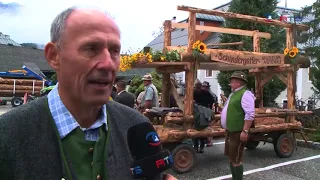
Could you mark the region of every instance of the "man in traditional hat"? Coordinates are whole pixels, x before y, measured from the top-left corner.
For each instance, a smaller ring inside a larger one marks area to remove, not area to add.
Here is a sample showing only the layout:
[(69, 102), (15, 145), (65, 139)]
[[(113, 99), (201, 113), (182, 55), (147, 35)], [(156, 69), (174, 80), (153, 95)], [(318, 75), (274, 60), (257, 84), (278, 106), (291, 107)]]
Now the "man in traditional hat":
[(242, 163), (243, 151), (246, 143), (248, 139), (248, 133), (254, 119), (255, 111), (254, 104), (255, 106), (255, 98), (251, 91), (246, 88), (246, 85), (248, 82), (246, 74), (240, 71), (235, 71), (232, 75), (230, 79), (230, 84), (232, 92), (229, 97), (222, 111), (221, 116), (221, 124), (222, 128), (226, 129), (225, 150), (225, 155), (228, 156), (230, 163), (230, 167), (232, 174), (233, 179), (239, 180), (243, 180), (243, 167)]
[(144, 75), (142, 79), (145, 87), (145, 93), (142, 99), (141, 104), (142, 109), (150, 109), (153, 107), (159, 107), (159, 102), (158, 93), (157, 89), (152, 82), (153, 79), (151, 74), (147, 73), (148, 74)]

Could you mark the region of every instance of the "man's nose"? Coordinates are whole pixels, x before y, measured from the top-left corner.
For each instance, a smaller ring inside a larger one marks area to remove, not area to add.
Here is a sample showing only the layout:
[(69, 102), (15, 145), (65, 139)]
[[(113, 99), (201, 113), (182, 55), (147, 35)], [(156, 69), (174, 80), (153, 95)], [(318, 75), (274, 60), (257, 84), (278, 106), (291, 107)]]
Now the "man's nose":
[(106, 48), (101, 54), (99, 58), (99, 62), (98, 67), (100, 69), (104, 69), (113, 68), (114, 64), (115, 64), (113, 59), (111, 57), (109, 50)]

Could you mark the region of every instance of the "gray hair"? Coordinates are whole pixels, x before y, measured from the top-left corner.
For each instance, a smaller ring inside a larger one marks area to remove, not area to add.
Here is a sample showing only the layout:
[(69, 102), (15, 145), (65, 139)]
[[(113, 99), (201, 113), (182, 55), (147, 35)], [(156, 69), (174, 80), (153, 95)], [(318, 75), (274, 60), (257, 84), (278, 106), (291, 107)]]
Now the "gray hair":
[[(79, 7), (73, 6), (63, 11), (56, 16), (51, 25), (50, 34), (51, 42), (56, 43), (57, 43), (58, 46), (61, 45), (61, 36), (62, 36), (66, 26), (66, 22), (69, 17), (74, 11), (82, 9), (91, 9), (93, 8)], [(107, 16), (113, 19), (114, 19), (111, 15), (104, 11), (98, 8), (94, 8), (92, 9), (97, 10), (103, 13)]]
[(78, 9), (78, 8), (74, 6), (67, 9), (58, 14), (54, 20), (53, 21), (51, 25), (50, 33), (51, 41), (51, 42), (55, 43), (60, 44), (61, 38), (62, 35), (64, 30), (65, 30), (66, 22), (68, 18), (74, 11)]

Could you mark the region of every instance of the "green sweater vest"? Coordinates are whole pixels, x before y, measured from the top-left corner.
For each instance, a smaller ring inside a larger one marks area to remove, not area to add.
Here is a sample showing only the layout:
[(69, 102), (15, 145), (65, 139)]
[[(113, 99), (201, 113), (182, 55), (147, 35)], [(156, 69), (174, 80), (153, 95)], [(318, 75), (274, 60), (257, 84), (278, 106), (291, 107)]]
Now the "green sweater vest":
[[(100, 136), (97, 142), (85, 140), (85, 136), (83, 131), (79, 127), (75, 129), (69, 134), (60, 141), (59, 142), (60, 154), (63, 170), (67, 176), (65, 179), (72, 180), (76, 179), (79, 180), (87, 180), (92, 179), (97, 180), (99, 175), (102, 179), (106, 179), (107, 175), (106, 168), (106, 153), (107, 149), (108, 133), (105, 129), (105, 124), (99, 128), (99, 134)], [(50, 124), (54, 126), (56, 137), (60, 139), (59, 132), (55, 126), (53, 118)]]
[(72, 167), (70, 167), (76, 175), (78, 180), (82, 180), (97, 179), (98, 176), (104, 177), (106, 177), (106, 164), (104, 163), (106, 158), (106, 149), (107, 142), (106, 144), (107, 139), (106, 137), (105, 126), (101, 126), (99, 129), (100, 133), (100, 136), (97, 142), (92, 141), (88, 141), (84, 139), (84, 133), (79, 127), (75, 129), (62, 140), (62, 144), (64, 151), (65, 156), (71, 161)]
[(229, 132), (234, 132), (241, 131), (243, 130), (245, 114), (243, 108), (242, 110), (241, 101), (242, 97), (246, 90), (246, 88), (243, 88), (233, 93), (229, 101), (227, 109), (227, 114), (226, 118), (227, 124), (227, 128)]

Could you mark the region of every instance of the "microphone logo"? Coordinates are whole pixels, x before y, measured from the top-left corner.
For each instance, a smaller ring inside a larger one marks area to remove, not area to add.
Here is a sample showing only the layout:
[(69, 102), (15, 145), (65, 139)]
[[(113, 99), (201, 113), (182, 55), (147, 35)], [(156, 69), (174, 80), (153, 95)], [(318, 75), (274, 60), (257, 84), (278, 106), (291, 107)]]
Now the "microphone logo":
[(146, 140), (150, 142), (148, 143), (153, 146), (159, 146), (160, 144), (160, 140), (156, 132), (149, 132), (146, 136)]

